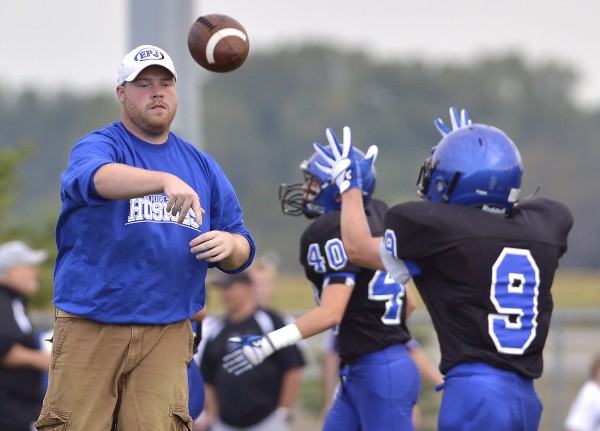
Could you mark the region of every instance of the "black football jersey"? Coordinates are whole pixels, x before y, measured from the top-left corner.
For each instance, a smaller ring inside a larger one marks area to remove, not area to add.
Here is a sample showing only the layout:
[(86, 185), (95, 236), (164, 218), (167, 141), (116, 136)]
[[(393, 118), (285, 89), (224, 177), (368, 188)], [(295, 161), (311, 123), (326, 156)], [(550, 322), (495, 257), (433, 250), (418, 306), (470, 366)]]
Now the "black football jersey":
[(230, 338), (239, 336), (266, 333), (286, 325), (281, 315), (271, 310), (257, 309), (254, 314), (241, 321), (231, 322), (224, 317), (216, 319), (206, 337), (206, 342), (200, 360), (200, 369), (205, 382), (215, 387), (219, 408), (219, 415), (222, 421), (231, 426), (240, 428), (251, 427), (271, 414), (277, 407), (281, 394), (282, 378), (288, 370), (305, 366), (303, 352), (295, 345), (287, 347), (276, 352), (251, 371), (237, 376), (226, 371), (223, 367), (223, 356), (229, 353), (238, 346), (230, 342)]
[(543, 367), (542, 352), (548, 333), (553, 305), (551, 287), (559, 259), (567, 251), (567, 237), (573, 223), (572, 214), (563, 204), (546, 199), (537, 199), (518, 204), (507, 217), (484, 212), (478, 208), (425, 201), (404, 203), (391, 208), (385, 218), (385, 241), (387, 252), (407, 262), (409, 268), (414, 262), (420, 271), (413, 279), (431, 317), (438, 336), (441, 352), (440, 368), (443, 374), (458, 363), (483, 361), (501, 369), (512, 370), (528, 377), (536, 378), (541, 375)]
[[(301, 237), (300, 259), (308, 279), (312, 282), (317, 300), (320, 298), (324, 284), (344, 283), (348, 274), (355, 274), (355, 284), (344, 315), (337, 329), (338, 351), (343, 362), (352, 363), (357, 356), (376, 351), (397, 343), (404, 343), (411, 338), (405, 323), (406, 301), (406, 287), (396, 282), (384, 271), (377, 271), (357, 266), (348, 260), (341, 240), (340, 211), (333, 211), (318, 218), (310, 224)], [(384, 231), (383, 226), (383, 217), (388, 207), (381, 201), (371, 199), (366, 208), (367, 219), (373, 236), (382, 236)]]

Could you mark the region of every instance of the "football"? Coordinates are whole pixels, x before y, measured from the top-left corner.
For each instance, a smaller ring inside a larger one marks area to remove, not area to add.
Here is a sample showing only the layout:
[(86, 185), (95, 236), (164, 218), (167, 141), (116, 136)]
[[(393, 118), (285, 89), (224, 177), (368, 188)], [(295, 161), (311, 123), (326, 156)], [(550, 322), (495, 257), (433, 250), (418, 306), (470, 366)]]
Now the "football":
[(222, 73), (232, 71), (240, 67), (247, 58), (249, 51), (249, 39), (245, 29), (239, 22), (230, 16), (219, 14), (210, 14), (199, 17), (190, 28), (188, 35), (188, 46), (190, 54), (198, 64), (209, 71)]

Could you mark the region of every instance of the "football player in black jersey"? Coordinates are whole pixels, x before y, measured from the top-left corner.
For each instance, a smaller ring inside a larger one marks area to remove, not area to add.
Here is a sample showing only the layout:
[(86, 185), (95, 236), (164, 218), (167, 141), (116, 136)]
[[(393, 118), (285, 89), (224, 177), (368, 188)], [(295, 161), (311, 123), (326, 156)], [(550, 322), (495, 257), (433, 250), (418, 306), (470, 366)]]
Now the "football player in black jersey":
[[(337, 325), (338, 349), (341, 360), (340, 378), (341, 384), (324, 424), (325, 431), (413, 430), (412, 411), (420, 390), (420, 375), (404, 344), (412, 338), (405, 324), (407, 299), (405, 286), (393, 281), (386, 271), (360, 267), (348, 259), (341, 240), (340, 223), (340, 191), (336, 183), (329, 180), (327, 166), (334, 157), (330, 149), (320, 147), (318, 151), (300, 165), (306, 182), (292, 185), (282, 185), (280, 192), (283, 212), (292, 215), (305, 215), (313, 220), (302, 235), (300, 247), (300, 259), (308, 279), (312, 282), (318, 306), (297, 319), (295, 323), (263, 336), (245, 337), (238, 340), (243, 346), (226, 357), (224, 367), (237, 374), (255, 366), (274, 351), (308, 337), (325, 331)], [(362, 184), (361, 204), (366, 203), (366, 209), (362, 210), (370, 230), (375, 235), (383, 236), (383, 216), (388, 208), (383, 202), (370, 198), (376, 183), (375, 171), (372, 166), (376, 153), (366, 154), (354, 149), (354, 158), (361, 167), (360, 180)]]
[(445, 376), (444, 391), (438, 421), (438, 430), (447, 431), (532, 431), (538, 429), (542, 408), (532, 382), (542, 374), (542, 351), (547, 337), (553, 305), (550, 289), (559, 260), (567, 249), (567, 237), (573, 222), (571, 213), (564, 205), (549, 199), (534, 199), (517, 202), (522, 173), (522, 162), (517, 148), (507, 135), (497, 128), (470, 122), (464, 110), (459, 118), (456, 109), (451, 109), (452, 131), (438, 119), (435, 123), (444, 136), (424, 164), (418, 182), (418, 191), (425, 201), (402, 203), (391, 208), (385, 215), (385, 238), (372, 238), (363, 216), (360, 184), (354, 180), (357, 165), (352, 159), (353, 153), (349, 128), (344, 128), (343, 146), (333, 137), (329, 142), (338, 147), (335, 162), (330, 165), (331, 176), (348, 182), (347, 191), (342, 194), (342, 239), (350, 260), (375, 268), (386, 268), (398, 282), (405, 282), (411, 275), (427, 308), (438, 336), (441, 353), (440, 369)]

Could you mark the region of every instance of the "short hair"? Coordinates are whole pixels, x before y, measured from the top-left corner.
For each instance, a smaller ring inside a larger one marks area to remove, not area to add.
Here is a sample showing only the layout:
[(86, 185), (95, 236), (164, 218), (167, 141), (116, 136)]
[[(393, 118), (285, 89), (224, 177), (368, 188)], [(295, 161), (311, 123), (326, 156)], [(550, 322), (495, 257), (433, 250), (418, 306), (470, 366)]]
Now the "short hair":
[(262, 255), (255, 258), (252, 264), (249, 268), (250, 271), (269, 271), (274, 274), (278, 273), (279, 260), (279, 256), (273, 252), (267, 251)]

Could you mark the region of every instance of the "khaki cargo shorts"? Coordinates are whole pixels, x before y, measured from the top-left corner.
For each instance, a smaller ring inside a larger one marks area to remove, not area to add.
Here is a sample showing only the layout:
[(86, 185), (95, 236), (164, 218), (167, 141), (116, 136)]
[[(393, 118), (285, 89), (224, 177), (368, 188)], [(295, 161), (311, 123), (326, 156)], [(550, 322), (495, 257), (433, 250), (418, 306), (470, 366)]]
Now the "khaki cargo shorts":
[(193, 336), (191, 325), (188, 320), (165, 325), (121, 325), (100, 323), (57, 310), (53, 339), (52, 355), (48, 387), (39, 419), (34, 426), (41, 431), (138, 431), (184, 431), (192, 429), (192, 420), (188, 411), (188, 396), (187, 365), (192, 360)]

